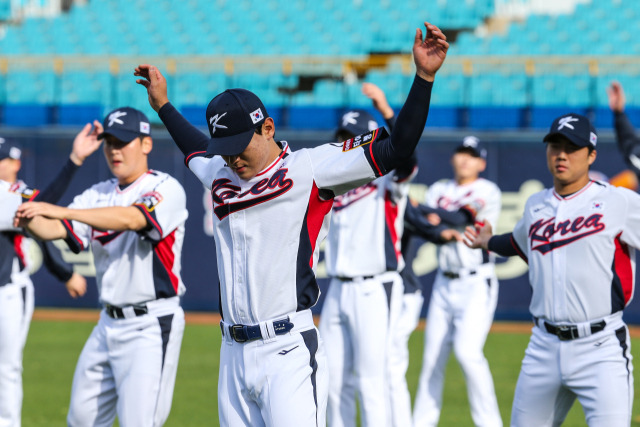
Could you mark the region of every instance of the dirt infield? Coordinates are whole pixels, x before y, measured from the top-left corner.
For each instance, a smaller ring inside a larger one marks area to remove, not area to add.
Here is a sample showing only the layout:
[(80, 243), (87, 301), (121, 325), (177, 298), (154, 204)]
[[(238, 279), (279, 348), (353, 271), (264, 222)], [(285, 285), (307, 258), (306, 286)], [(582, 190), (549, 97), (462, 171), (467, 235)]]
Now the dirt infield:
[[(97, 322), (100, 311), (96, 309), (92, 310), (84, 309), (59, 309), (39, 308), (34, 311), (33, 320), (44, 321), (88, 321)], [(491, 333), (530, 333), (532, 325), (530, 322), (511, 322), (497, 321), (492, 324)], [(187, 324), (206, 324), (213, 325), (220, 323), (220, 315), (217, 313), (199, 312), (186, 312), (185, 315)], [(629, 326), (630, 335), (635, 338), (640, 337), (640, 326)], [(418, 329), (424, 330), (425, 321), (421, 319)]]

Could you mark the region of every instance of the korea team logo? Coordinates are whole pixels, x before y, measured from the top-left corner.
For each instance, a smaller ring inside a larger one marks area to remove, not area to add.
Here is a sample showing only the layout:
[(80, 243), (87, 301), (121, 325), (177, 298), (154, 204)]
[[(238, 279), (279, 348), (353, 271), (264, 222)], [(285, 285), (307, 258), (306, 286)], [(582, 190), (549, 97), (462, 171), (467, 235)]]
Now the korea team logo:
[(109, 121), (108, 126), (109, 127), (113, 126), (114, 123), (121, 125), (125, 125), (124, 124), (123, 120), (120, 119), (128, 114), (125, 112), (119, 111), (115, 111), (109, 115), (108, 120)]
[(150, 192), (142, 195), (134, 205), (144, 206), (148, 212), (152, 212), (155, 208), (163, 199), (162, 195), (160, 193), (153, 191), (155, 192)]
[(260, 107), (250, 114), (250, 116), (253, 123), (254, 124), (256, 124), (265, 118), (262, 111)]
[(220, 115), (221, 114), (217, 114), (213, 116), (209, 119), (209, 123), (211, 127), (210, 133), (213, 136), (217, 129), (227, 129), (227, 126), (217, 123), (228, 113), (226, 112), (225, 112)]

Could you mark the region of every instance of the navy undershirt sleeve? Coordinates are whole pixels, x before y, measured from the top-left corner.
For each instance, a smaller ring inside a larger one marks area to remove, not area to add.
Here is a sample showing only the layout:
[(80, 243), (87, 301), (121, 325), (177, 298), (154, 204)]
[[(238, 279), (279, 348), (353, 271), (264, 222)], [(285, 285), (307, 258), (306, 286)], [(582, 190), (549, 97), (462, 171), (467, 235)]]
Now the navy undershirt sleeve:
[(519, 254), (516, 248), (514, 247), (512, 239), (512, 233), (506, 233), (501, 235), (495, 235), (491, 237), (488, 243), (488, 249), (492, 252), (496, 253), (501, 256), (506, 257), (514, 256)]
[(45, 241), (43, 242), (38, 242), (41, 248), (43, 255), (43, 261), (48, 270), (62, 282), (67, 282), (73, 274), (73, 265), (64, 261), (60, 251), (51, 241)]
[(474, 223), (474, 219), (471, 214), (468, 210), (462, 208), (458, 210), (454, 211), (450, 211), (440, 208), (434, 208), (423, 205), (419, 205), (419, 208), (424, 215), (431, 213), (435, 213), (440, 217), (441, 221), (449, 226), (459, 226), (470, 225)]
[(418, 208), (408, 203), (405, 212), (404, 220), (405, 222), (405, 227), (413, 234), (433, 243), (443, 243), (441, 236), (442, 231), (445, 231), (446, 227), (439, 225), (437, 226), (430, 223), (422, 214)]
[(424, 130), (427, 119), (433, 83), (425, 80), (416, 75), (410, 91), (404, 105), (400, 111), (393, 126), (390, 137), (372, 145), (372, 149), (374, 158), (383, 173), (387, 173), (392, 170), (397, 168), (409, 159), (416, 147)]
[(66, 163), (56, 176), (44, 190), (37, 194), (33, 201), (46, 202), (56, 204), (67, 189), (73, 177), (79, 168), (78, 166), (68, 159)]
[(176, 144), (185, 156), (198, 152), (206, 152), (210, 138), (200, 131), (181, 115), (181, 114), (171, 103), (167, 103), (158, 111), (158, 115), (163, 122)]
[(640, 177), (640, 138), (635, 133), (635, 129), (624, 112), (616, 112), (614, 115), (614, 122), (618, 147), (624, 157), (626, 164)]

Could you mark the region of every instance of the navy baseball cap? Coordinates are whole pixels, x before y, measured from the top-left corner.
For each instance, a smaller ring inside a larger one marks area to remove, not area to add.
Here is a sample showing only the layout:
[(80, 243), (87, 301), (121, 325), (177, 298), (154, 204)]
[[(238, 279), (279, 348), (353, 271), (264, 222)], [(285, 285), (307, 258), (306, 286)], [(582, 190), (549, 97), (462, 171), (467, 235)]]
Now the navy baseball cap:
[(249, 144), (257, 127), (261, 125), (269, 116), (261, 100), (253, 93), (247, 90), (235, 88), (226, 90), (212, 99), (206, 110), (206, 118), (211, 137), (207, 153), (213, 155), (236, 155), (244, 151)]
[(130, 107), (123, 107), (111, 111), (105, 118), (103, 122), (103, 132), (98, 135), (99, 140), (107, 135), (111, 135), (123, 142), (131, 142), (136, 138), (142, 136), (150, 136), (151, 132), (151, 128), (149, 120), (145, 114), (140, 111)]
[(336, 137), (341, 133), (345, 132), (350, 134), (353, 136), (360, 135), (376, 129), (379, 127), (377, 122), (372, 115), (365, 110), (359, 109), (354, 109), (346, 112), (341, 118), (338, 124), (335, 135)]
[(570, 113), (561, 116), (555, 119), (551, 126), (548, 134), (544, 137), (543, 142), (553, 141), (559, 136), (566, 138), (572, 143), (580, 147), (595, 147), (597, 143), (597, 134), (595, 128), (587, 117), (574, 113)]
[(486, 159), (487, 155), (487, 151), (486, 149), (479, 139), (475, 136), (470, 135), (465, 137), (460, 145), (455, 149), (454, 153), (465, 152), (470, 154), (475, 157)]
[(18, 160), (21, 159), (22, 151), (19, 145), (16, 144), (5, 139), (0, 137), (0, 161), (6, 158), (10, 158)]

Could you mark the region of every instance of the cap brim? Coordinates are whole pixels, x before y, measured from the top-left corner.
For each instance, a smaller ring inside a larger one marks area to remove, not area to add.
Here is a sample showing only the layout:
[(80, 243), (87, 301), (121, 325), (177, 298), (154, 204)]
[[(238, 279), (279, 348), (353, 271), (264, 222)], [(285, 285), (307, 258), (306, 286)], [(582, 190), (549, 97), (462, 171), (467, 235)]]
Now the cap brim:
[(593, 145), (588, 142), (578, 138), (572, 134), (568, 134), (561, 132), (549, 132), (543, 139), (544, 143), (554, 140), (554, 138), (559, 137), (563, 138), (567, 140), (571, 143), (577, 146), (582, 147), (589, 147)]
[(101, 133), (96, 137), (99, 139), (103, 139), (105, 136), (110, 135), (116, 138), (121, 141), (129, 143), (141, 135), (141, 134), (125, 130), (114, 129), (106, 131)]
[(212, 155), (237, 155), (243, 152), (249, 144), (255, 132), (253, 128), (249, 130), (235, 135), (217, 138), (211, 138), (209, 144), (207, 151), (207, 154)]

